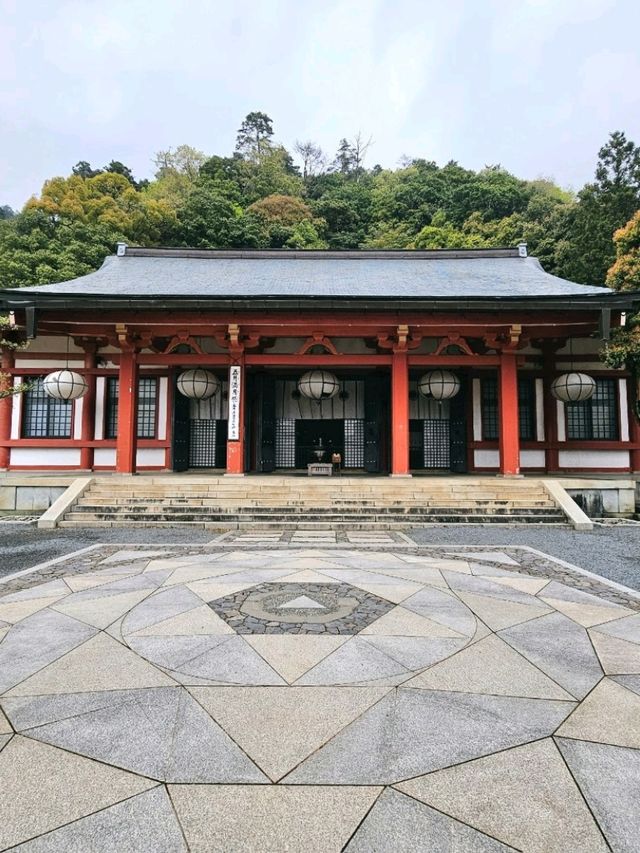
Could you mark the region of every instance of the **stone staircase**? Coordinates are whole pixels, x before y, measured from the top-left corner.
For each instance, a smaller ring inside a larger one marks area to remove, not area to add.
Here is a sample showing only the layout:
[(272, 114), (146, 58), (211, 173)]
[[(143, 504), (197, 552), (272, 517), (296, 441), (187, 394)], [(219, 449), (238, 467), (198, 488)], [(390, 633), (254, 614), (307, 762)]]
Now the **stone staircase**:
[(127, 477), (113, 476), (94, 478), (58, 523), (61, 527), (99, 526), (198, 525), (214, 530), (361, 529), (402, 529), (437, 524), (566, 524), (567, 517), (541, 480), (461, 477), (417, 477), (409, 479), (396, 479), (381, 477), (347, 477), (319, 479), (293, 476), (249, 476), (237, 479), (219, 476), (169, 475)]

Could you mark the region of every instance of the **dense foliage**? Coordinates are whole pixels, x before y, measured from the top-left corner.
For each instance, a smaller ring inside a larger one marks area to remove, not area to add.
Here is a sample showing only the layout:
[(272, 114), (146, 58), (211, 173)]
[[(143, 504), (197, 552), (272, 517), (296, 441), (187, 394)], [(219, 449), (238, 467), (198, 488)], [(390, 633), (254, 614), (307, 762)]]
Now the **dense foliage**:
[[(117, 160), (100, 170), (80, 161), (67, 177), (52, 177), (18, 214), (0, 205), (0, 286), (10, 287), (71, 279), (96, 269), (118, 240), (146, 246), (317, 248), (423, 248), (512, 246), (524, 239), (548, 271), (581, 283), (604, 284), (608, 268), (614, 263), (608, 282), (615, 287), (638, 286), (637, 218), (630, 237), (619, 231), (640, 207), (640, 150), (620, 132), (613, 133), (598, 155), (594, 181), (575, 194), (558, 188), (550, 179), (522, 180), (496, 165), (474, 172), (451, 161), (443, 166), (422, 158), (406, 160), (397, 169), (367, 168), (366, 161), (372, 142), (360, 136), (340, 140), (335, 156), (328, 158), (314, 141), (296, 142), (293, 155), (274, 139), (273, 121), (265, 113), (255, 112), (247, 115), (238, 131), (236, 149), (230, 156), (209, 156), (187, 145), (156, 153), (154, 180), (137, 181), (129, 168)], [(635, 239), (635, 255), (627, 259), (627, 244)]]

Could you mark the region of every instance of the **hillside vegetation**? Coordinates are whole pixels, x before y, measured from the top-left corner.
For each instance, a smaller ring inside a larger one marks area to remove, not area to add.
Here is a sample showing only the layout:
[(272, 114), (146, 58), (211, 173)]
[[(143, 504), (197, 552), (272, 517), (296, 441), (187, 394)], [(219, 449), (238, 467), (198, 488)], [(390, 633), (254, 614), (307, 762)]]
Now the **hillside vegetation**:
[(114, 161), (100, 170), (81, 160), (68, 176), (47, 179), (39, 196), (31, 198), (17, 215), (8, 207), (0, 207), (0, 286), (5, 288), (71, 279), (95, 270), (120, 240), (139, 246), (262, 247), (311, 249), (492, 247), (514, 245), (523, 239), (549, 272), (583, 283), (604, 284), (611, 266), (613, 287), (630, 287), (629, 274), (638, 276), (637, 247), (634, 261), (625, 260), (625, 249), (637, 239), (638, 223), (618, 239), (618, 261), (614, 233), (630, 221), (640, 206), (640, 149), (620, 132), (613, 133), (597, 155), (594, 180), (575, 193), (560, 188), (550, 179), (522, 180), (495, 164), (474, 172), (452, 161), (441, 166), (426, 158), (405, 158), (395, 170), (369, 164), (375, 149), (362, 135), (340, 141), (335, 155), (328, 157), (313, 141), (297, 142), (292, 153), (275, 140), (272, 120), (264, 113), (250, 113), (239, 128), (235, 150), (227, 156), (209, 156), (187, 145), (155, 154), (155, 179), (138, 181), (124, 164)]

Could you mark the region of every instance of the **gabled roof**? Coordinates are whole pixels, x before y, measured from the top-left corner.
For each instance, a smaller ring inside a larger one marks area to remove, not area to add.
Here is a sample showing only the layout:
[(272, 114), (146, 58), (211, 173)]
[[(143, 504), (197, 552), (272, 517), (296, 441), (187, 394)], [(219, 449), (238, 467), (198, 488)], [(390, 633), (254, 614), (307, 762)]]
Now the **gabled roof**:
[(107, 257), (101, 268), (95, 272), (70, 281), (4, 292), (9, 301), (26, 299), (39, 304), (92, 302), (109, 304), (113, 301), (162, 305), (179, 299), (189, 303), (254, 302), (294, 302), (299, 304), (309, 300), (330, 301), (334, 303), (385, 300), (389, 302), (435, 303), (455, 301), (461, 303), (520, 301), (536, 302), (536, 308), (544, 307), (545, 300), (576, 302), (593, 307), (605, 300), (619, 302), (621, 295), (604, 288), (576, 284), (546, 273), (535, 258), (519, 256), (519, 249), (406, 251), (346, 251), (142, 249), (121, 246), (122, 255)]

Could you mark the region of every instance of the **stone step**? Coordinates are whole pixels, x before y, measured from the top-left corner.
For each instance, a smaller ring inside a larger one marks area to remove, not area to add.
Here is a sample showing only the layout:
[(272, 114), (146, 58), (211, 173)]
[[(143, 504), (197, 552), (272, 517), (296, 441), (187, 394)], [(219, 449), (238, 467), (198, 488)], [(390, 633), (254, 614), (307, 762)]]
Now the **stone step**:
[[(532, 500), (501, 498), (453, 499), (431, 498), (420, 500), (391, 501), (385, 500), (346, 500), (338, 499), (323, 501), (289, 501), (285, 503), (274, 501), (260, 501), (253, 499), (241, 502), (241, 506), (252, 507), (278, 508), (287, 507), (293, 509), (320, 507), (339, 508), (347, 510), (357, 507), (372, 507), (405, 508), (431, 506), (523, 506), (555, 506), (549, 498)], [(139, 505), (175, 507), (197, 507), (222, 508), (226, 507), (235, 508), (239, 506), (238, 502), (211, 498), (152, 498), (134, 497), (111, 499), (95, 497), (91, 492), (88, 497), (81, 498), (76, 505), (109, 506), (118, 506)]]
[(485, 519), (476, 516), (455, 518), (451, 520), (445, 517), (418, 524), (403, 522), (361, 522), (349, 520), (331, 523), (323, 522), (230, 522), (226, 524), (198, 521), (178, 521), (173, 520), (152, 522), (148, 521), (85, 519), (79, 520), (71, 519), (60, 521), (59, 526), (65, 528), (100, 527), (171, 527), (200, 528), (213, 531), (244, 530), (258, 531), (323, 530), (329, 531), (347, 529), (351, 531), (364, 530), (405, 530), (420, 526), (434, 527), (452, 524), (459, 524), (483, 526), (489, 523), (496, 526), (501, 525), (509, 526), (518, 525), (527, 526), (533, 524), (548, 526), (566, 526), (566, 522), (555, 517), (534, 522), (516, 517), (492, 517)]
[[(507, 514), (529, 513), (534, 514), (546, 513), (550, 511), (557, 511), (553, 505), (538, 507), (482, 506), (473, 505), (456, 507), (440, 506), (436, 505), (419, 507), (378, 507), (374, 506), (364, 507), (354, 507), (348, 510), (336, 507), (307, 507), (305, 513), (341, 516), (368, 515), (415, 515), (448, 513), (452, 514), (489, 513), (501, 512)], [(112, 506), (88, 504), (74, 506), (72, 512), (85, 513), (126, 514), (124, 513), (171, 514), (221, 515), (232, 516), (238, 515), (249, 516), (265, 515), (270, 516), (299, 515), (299, 509), (290, 507), (254, 507), (244, 506), (231, 509), (222, 507), (182, 506), (132, 505)]]

